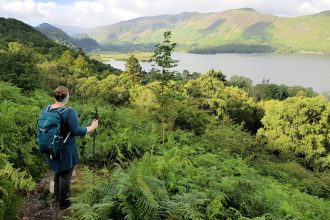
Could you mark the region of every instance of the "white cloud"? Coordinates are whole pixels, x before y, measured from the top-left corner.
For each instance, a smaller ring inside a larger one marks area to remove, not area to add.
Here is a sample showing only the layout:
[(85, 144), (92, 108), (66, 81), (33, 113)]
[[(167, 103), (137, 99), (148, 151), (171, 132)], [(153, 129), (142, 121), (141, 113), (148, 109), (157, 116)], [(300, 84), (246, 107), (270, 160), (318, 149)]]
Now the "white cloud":
[[(103, 4), (100, 3), (95, 1), (94, 2), (86, 1), (77, 1), (74, 3), (74, 7), (73, 9), (75, 12), (87, 14), (91, 13), (98, 13), (103, 11), (104, 9)], [(98, 14), (94, 14), (96, 15)]]
[(141, 16), (149, 16), (163, 14), (175, 14), (184, 11), (210, 12), (221, 11), (234, 8), (251, 7), (261, 12), (284, 16), (294, 16), (310, 14), (330, 9), (330, 0), (291, 0), (281, 1), (259, 0), (78, 0), (66, 2), (62, 1), (52, 0), (40, 2), (42, 0), (0, 0), (0, 16), (7, 17), (14, 17), (34, 25), (44, 22), (61, 24), (74, 25), (85, 27), (95, 26), (115, 23), (121, 20), (126, 20)]
[(148, 7), (148, 2), (144, 0), (135, 0), (135, 4), (137, 8), (142, 9), (147, 9)]
[(56, 8), (57, 4), (53, 2), (49, 2), (45, 3), (38, 3), (37, 6), (37, 10), (41, 16), (42, 15), (44, 17), (53, 17), (53, 13)]
[(0, 0), (0, 10), (4, 12), (5, 13), (22, 13), (26, 14), (31, 13), (35, 13), (36, 11), (36, 3), (32, 0), (16, 1), (6, 1), (2, 0), (1, 2)]
[(310, 3), (308, 2), (303, 2), (305, 3), (301, 4), (298, 10), (303, 14), (310, 14), (319, 12), (320, 10), (315, 7)]

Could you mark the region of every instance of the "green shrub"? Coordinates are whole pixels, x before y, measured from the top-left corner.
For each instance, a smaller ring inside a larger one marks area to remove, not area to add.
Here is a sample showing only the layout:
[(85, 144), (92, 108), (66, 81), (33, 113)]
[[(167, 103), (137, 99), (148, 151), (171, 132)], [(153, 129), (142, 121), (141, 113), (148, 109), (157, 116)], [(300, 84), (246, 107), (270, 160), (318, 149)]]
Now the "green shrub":
[(18, 191), (30, 191), (34, 189), (35, 185), (32, 179), (26, 171), (22, 171), (18, 169), (13, 168), (13, 167), (7, 160), (7, 155), (0, 153), (0, 219), (13, 219), (17, 217), (16, 214), (20, 207), (22, 202), (22, 194)]

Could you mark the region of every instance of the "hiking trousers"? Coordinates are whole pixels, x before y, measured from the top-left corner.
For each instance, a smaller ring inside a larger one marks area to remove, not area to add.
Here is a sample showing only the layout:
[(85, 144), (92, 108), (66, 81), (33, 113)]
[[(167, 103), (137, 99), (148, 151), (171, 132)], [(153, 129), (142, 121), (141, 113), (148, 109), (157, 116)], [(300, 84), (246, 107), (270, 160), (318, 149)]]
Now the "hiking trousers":
[(60, 208), (66, 208), (70, 206), (70, 203), (69, 198), (71, 195), (70, 187), (72, 174), (73, 170), (73, 167), (70, 169), (59, 172), (55, 172), (54, 179), (54, 195), (55, 199), (59, 201)]

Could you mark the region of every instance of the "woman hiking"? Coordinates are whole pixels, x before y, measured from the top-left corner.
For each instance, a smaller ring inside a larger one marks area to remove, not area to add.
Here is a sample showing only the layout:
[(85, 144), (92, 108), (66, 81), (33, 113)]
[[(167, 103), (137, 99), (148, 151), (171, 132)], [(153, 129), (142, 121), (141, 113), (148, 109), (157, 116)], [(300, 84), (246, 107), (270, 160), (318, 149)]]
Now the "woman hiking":
[(51, 154), (47, 154), (46, 161), (49, 167), (55, 172), (54, 177), (54, 194), (55, 200), (59, 202), (60, 209), (65, 209), (69, 207), (70, 203), (69, 198), (71, 193), (70, 188), (71, 179), (74, 166), (78, 164), (78, 159), (77, 146), (75, 136), (84, 136), (88, 133), (94, 131), (98, 126), (98, 120), (94, 119), (90, 126), (86, 127), (80, 127), (79, 120), (76, 112), (73, 108), (64, 106), (68, 103), (69, 97), (69, 91), (65, 86), (60, 86), (54, 90), (53, 95), (55, 99), (55, 103), (47, 106), (43, 109), (43, 113), (46, 112), (59, 112), (60, 118), (60, 136), (63, 137), (63, 143), (60, 152), (60, 158), (53, 158)]

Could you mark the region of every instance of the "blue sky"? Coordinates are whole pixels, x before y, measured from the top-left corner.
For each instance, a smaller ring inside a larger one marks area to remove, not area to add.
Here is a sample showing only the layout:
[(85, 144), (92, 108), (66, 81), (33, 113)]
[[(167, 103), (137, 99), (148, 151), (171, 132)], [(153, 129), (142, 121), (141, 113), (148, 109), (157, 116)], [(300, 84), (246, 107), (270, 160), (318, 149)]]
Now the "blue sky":
[(253, 8), (259, 12), (281, 16), (297, 16), (317, 13), (326, 10), (330, 10), (330, 0), (270, 0), (0, 0), (0, 16), (5, 17), (13, 17), (35, 26), (45, 22), (53, 24), (70, 25), (85, 27), (90, 27), (111, 24), (121, 21), (143, 16), (150, 16), (164, 14), (176, 14), (185, 11), (210, 12), (217, 12), (235, 8), (242, 8), (246, 7)]

